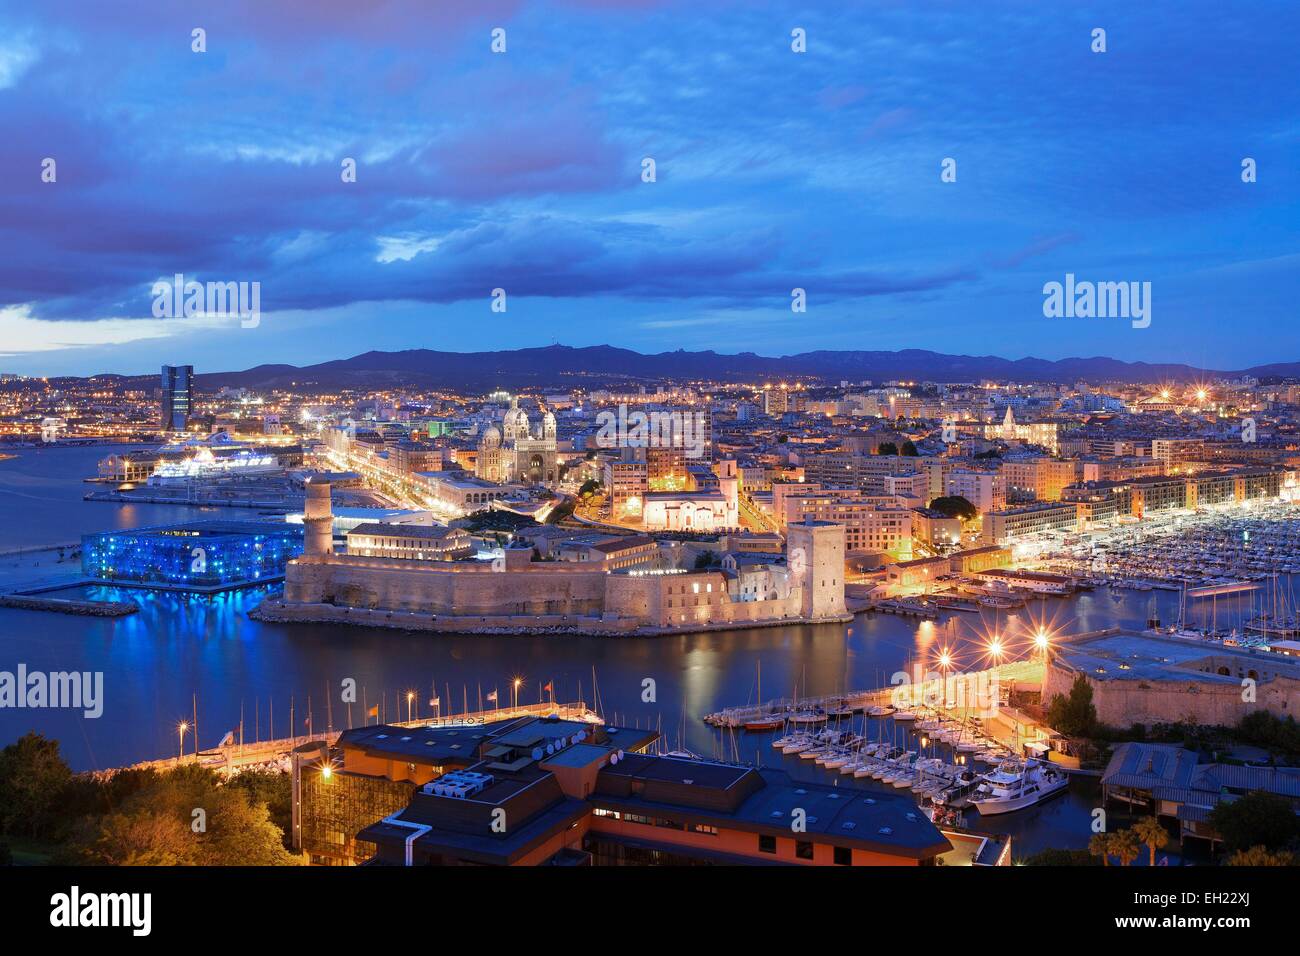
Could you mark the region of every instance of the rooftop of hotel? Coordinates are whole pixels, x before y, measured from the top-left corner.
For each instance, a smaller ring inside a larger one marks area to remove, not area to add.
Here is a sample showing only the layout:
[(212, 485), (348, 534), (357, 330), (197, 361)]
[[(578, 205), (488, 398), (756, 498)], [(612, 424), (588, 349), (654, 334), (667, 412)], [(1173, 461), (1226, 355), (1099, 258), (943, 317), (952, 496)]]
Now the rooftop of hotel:
[(593, 799), (600, 806), (673, 815), (688, 822), (710, 823), (790, 837), (796, 810), (804, 811), (807, 833), (827, 842), (922, 858), (947, 850), (947, 842), (932, 822), (919, 811), (914, 800), (905, 795), (793, 781), (786, 772), (683, 758), (629, 754), (616, 764), (601, 769)]

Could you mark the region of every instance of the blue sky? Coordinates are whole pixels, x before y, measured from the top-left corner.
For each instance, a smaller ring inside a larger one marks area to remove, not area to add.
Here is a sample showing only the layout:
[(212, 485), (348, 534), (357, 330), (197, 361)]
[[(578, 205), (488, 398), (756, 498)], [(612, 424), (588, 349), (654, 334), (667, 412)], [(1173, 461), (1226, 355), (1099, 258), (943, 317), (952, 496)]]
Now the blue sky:
[[(912, 1), (826, 4), (708, 0), (478, 0), (474, 4), (402, 0), (232, 0), (192, 3), (0, 2), (0, 371), (45, 374), (150, 371), (165, 360), (221, 371), (268, 362), (314, 363), (373, 349), (429, 347), (461, 350), (606, 343), (654, 352), (684, 348), (785, 354), (816, 349), (901, 349), (1052, 358), (1100, 355), (1231, 368), (1299, 358), (1300, 88), (1294, 77), (1300, 5), (1182, 2), (1086, 4)], [(1044, 318), (1042, 286), (1069, 273), (1086, 280), (1151, 282), (1152, 325), (1135, 330), (1126, 319)], [(260, 282), (262, 317), (255, 329), (225, 317), (155, 318), (152, 284), (177, 273), (202, 281)], [(807, 289), (808, 312), (791, 313), (791, 288)], [(1258, 162), (1258, 182), (1241, 182), (1242, 158)], [(506, 289), (507, 312), (490, 311), (490, 290)], [(191, 52), (192, 28), (206, 29), (207, 53)], [(343, 158), (357, 160), (357, 182), (340, 181)], [(493, 28), (506, 29), (506, 53), (490, 51)], [(641, 182), (642, 158), (655, 159), (657, 182)], [(792, 29), (806, 30), (807, 53), (791, 51)], [(941, 162), (956, 159), (957, 182), (941, 182)], [(56, 182), (41, 182), (43, 159), (56, 159)], [(1096, 27), (1106, 29), (1106, 53), (1091, 52)]]

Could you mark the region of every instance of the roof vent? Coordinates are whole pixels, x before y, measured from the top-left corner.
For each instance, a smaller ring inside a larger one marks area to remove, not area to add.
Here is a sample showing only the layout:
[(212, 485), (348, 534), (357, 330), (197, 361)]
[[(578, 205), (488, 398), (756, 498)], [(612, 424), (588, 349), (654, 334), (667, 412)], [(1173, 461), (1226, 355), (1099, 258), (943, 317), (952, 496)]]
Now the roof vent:
[(424, 793), (457, 799), (465, 799), (481, 791), (493, 781), (493, 776), (466, 770), (450, 772), (424, 786)]
[(893, 831), (892, 827), (884, 826), (878, 829), (878, 833), (885, 835), (890, 835)]

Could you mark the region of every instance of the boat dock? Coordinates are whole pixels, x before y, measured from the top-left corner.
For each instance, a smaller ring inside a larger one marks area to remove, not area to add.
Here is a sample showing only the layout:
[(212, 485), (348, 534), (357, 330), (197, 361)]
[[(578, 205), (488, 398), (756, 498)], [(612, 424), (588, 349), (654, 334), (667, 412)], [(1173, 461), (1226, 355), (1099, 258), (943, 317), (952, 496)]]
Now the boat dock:
[(1017, 661), (978, 671), (940, 676), (931, 671), (923, 673), (919, 669), (905, 681), (882, 688), (848, 691), (843, 693), (800, 698), (776, 698), (757, 703), (730, 707), (704, 716), (704, 721), (712, 726), (723, 728), (740, 728), (749, 723), (778, 718), (787, 719), (793, 723), (822, 721), (837, 716), (844, 716), (874, 707), (922, 705), (943, 712), (950, 701), (974, 701), (992, 687), (1010, 686), (1015, 683), (1040, 684), (1043, 678), (1042, 661)]
[(939, 612), (936, 607), (905, 599), (885, 599), (869, 605), (867, 610), (904, 616), (916, 617), (928, 620), (938, 620)]

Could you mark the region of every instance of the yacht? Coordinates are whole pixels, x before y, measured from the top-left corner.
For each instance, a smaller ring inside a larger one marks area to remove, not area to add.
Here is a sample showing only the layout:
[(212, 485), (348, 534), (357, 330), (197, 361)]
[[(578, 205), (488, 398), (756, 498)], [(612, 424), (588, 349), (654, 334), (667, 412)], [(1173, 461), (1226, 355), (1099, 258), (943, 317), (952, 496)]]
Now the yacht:
[(1068, 788), (1068, 777), (1062, 772), (1037, 761), (1028, 760), (1023, 762), (1006, 762), (990, 772), (980, 776), (980, 783), (970, 801), (983, 816), (1012, 812), (1030, 807)]

